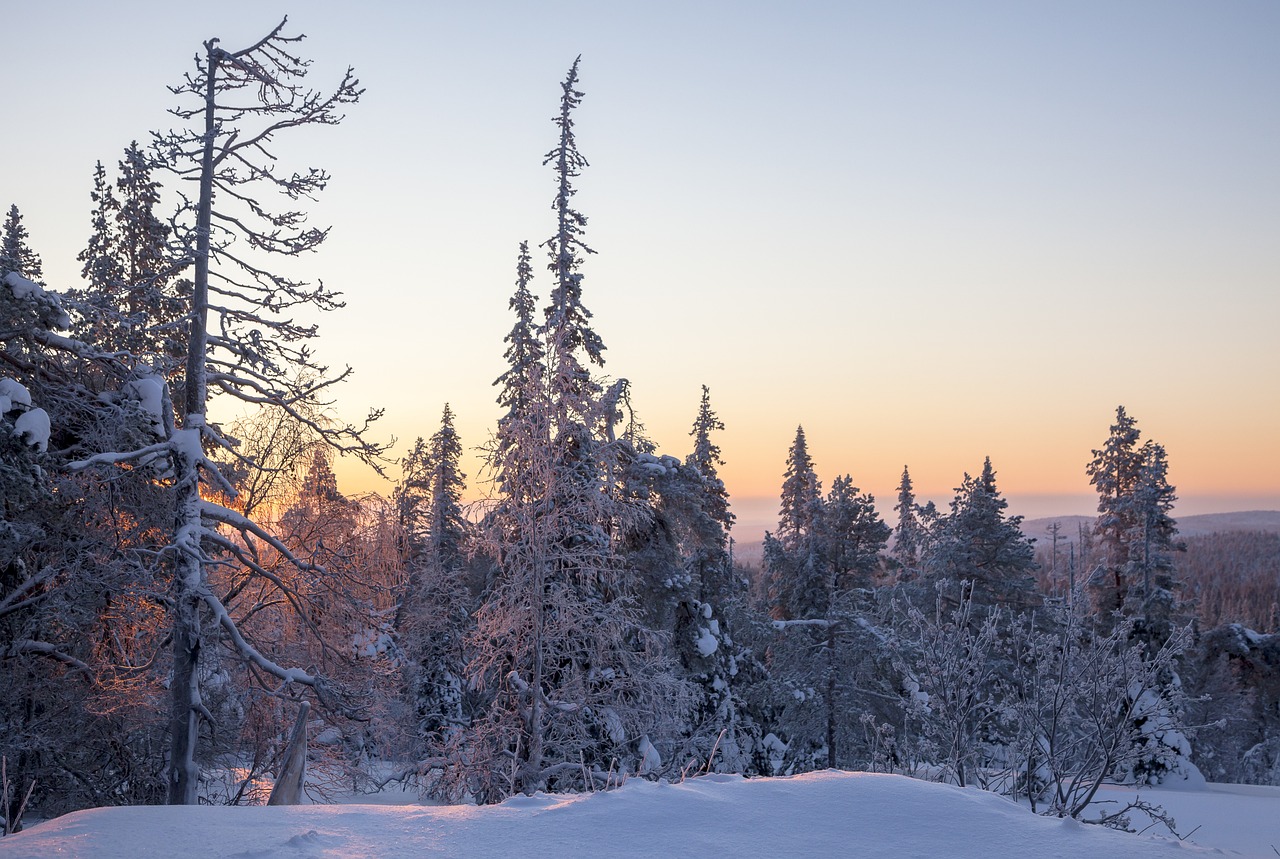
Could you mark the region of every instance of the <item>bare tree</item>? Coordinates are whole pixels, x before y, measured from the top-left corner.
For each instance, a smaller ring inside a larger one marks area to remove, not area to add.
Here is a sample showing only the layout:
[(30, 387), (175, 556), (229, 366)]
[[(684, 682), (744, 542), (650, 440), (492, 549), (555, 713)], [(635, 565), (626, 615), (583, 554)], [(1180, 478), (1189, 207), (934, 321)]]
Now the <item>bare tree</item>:
[[(328, 420), (326, 393), (351, 370), (333, 372), (318, 362), (307, 344), (318, 331), (285, 315), (303, 308), (330, 310), (342, 306), (335, 292), (276, 272), (280, 258), (295, 258), (318, 249), (328, 231), (310, 226), (303, 210), (270, 208), (266, 194), (279, 194), (291, 201), (311, 199), (328, 184), (329, 174), (315, 168), (293, 173), (280, 170), (273, 150), (277, 136), (294, 128), (339, 124), (343, 110), (363, 93), (350, 68), (334, 90), (324, 94), (303, 86), (309, 63), (294, 52), (302, 36), (283, 36), (286, 19), (253, 45), (235, 52), (222, 48), (216, 38), (205, 41), (194, 71), (170, 91), (191, 101), (171, 112), (191, 127), (154, 135), (157, 163), (198, 188), (194, 201), (185, 195), (172, 223), (181, 261), (193, 270), (193, 289), (185, 319), (188, 335), (185, 382), (178, 398), (163, 385), (157, 417), (160, 430), (156, 443), (130, 451), (95, 455), (78, 462), (77, 467), (169, 460), (163, 477), (174, 484), (174, 536), (164, 551), (173, 564), (172, 603), (173, 680), (171, 684), (169, 802), (196, 803), (199, 723), (212, 717), (201, 696), (199, 662), (210, 634), (203, 625), (207, 617), (258, 672), (283, 686), (294, 683), (312, 687), (321, 700), (332, 704), (323, 678), (309, 671), (279, 665), (248, 641), (210, 585), (209, 571), (221, 552), (270, 580), (273, 574), (256, 560), (259, 543), (279, 553), (301, 570), (316, 571), (317, 565), (294, 555), (282, 541), (240, 512), (206, 499), (218, 493), (233, 498), (237, 492), (206, 451), (222, 450), (234, 457), (236, 444), (207, 419), (211, 395), (228, 395), (248, 405), (282, 411), (340, 453), (349, 453), (375, 465), (384, 449), (363, 437), (376, 411), (359, 426)], [(258, 463), (241, 458), (241, 465), (253, 469)]]

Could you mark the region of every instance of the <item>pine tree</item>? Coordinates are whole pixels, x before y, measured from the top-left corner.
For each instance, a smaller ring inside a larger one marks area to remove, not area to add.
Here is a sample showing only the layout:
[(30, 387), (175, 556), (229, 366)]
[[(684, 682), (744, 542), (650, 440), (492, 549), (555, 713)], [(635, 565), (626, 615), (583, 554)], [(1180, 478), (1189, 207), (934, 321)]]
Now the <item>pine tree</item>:
[(465, 486), (466, 475), (459, 469), (462, 447), (453, 423), (454, 413), (446, 402), (442, 415), (440, 428), (430, 439), (428, 455), (431, 469), (431, 489), (429, 515), (429, 550), (432, 564), (443, 570), (457, 571), (461, 569), (467, 556), (470, 527), (463, 510), (461, 499)]
[[(406, 684), (416, 718), (415, 733), (421, 744), (420, 756), (427, 759), (453, 754), (470, 717), (465, 688), (466, 659), (465, 640), (471, 629), (470, 614), (474, 607), (467, 583), (467, 561), (471, 548), (471, 528), (460, 503), (466, 480), (459, 467), (462, 447), (453, 423), (453, 412), (446, 403), (439, 428), (425, 447), (417, 444), (405, 480), (421, 483), (422, 502), (410, 513), (426, 520), (421, 525), (411, 524), (416, 550), (408, 560), (409, 584), (401, 604), (397, 624), (405, 660)], [(439, 798), (456, 799), (456, 784), (439, 780), (428, 786)]]
[(696, 469), (706, 486), (703, 507), (712, 520), (719, 523), (726, 532), (732, 527), (734, 516), (729, 511), (729, 496), (718, 474), (718, 467), (724, 465), (719, 446), (712, 441), (711, 433), (724, 430), (725, 426), (716, 413), (711, 409), (709, 388), (703, 384), (699, 410), (690, 433), (694, 440), (693, 450), (686, 459), (686, 465)]
[(828, 598), (825, 583), (827, 572), (821, 538), (823, 503), (820, 484), (813, 467), (804, 431), (801, 425), (788, 452), (787, 465), (781, 490), (779, 519), (776, 536), (766, 533), (764, 547), (765, 574), (767, 580), (771, 614), (779, 620), (820, 615), (824, 613)]
[(892, 532), (876, 512), (874, 497), (853, 485), (851, 476), (846, 475), (834, 480), (824, 504), (824, 545), (839, 587), (846, 590), (867, 589), (873, 585), (872, 580), (880, 565), (880, 556)]
[[(85, 249), (76, 258), (83, 263), (82, 276), (89, 284), (90, 295), (109, 295), (124, 278), (117, 252), (117, 236), (114, 227), (121, 207), (115, 196), (103, 164), (99, 161), (95, 165), (93, 190), (90, 195), (94, 205), (91, 221), (91, 233)], [(90, 335), (86, 339), (97, 339)]]
[(1093, 459), (1085, 470), (1099, 495), (1098, 514), (1093, 533), (1104, 555), (1102, 563), (1090, 576), (1100, 614), (1105, 618), (1124, 607), (1129, 583), (1126, 578), (1128, 536), (1134, 525), (1128, 503), (1137, 482), (1142, 460), (1139, 444), (1140, 432), (1132, 419), (1121, 405), (1116, 411), (1116, 423), (1111, 426), (1109, 436), (1101, 449), (1093, 450)]
[(860, 492), (848, 475), (837, 478), (824, 499), (801, 427), (789, 451), (777, 537), (766, 533), (763, 559), (770, 586), (770, 610), (776, 635), (768, 650), (770, 695), (775, 705), (777, 730), (786, 737), (790, 766), (805, 768), (855, 765), (858, 761), (862, 719), (874, 709), (872, 689), (879, 685), (883, 674), (876, 632), (865, 616), (874, 576), (890, 531), (876, 512), (872, 496)]
[(1175, 566), (1171, 553), (1186, 548), (1176, 541), (1177, 524), (1170, 514), (1176, 500), (1175, 489), (1167, 481), (1168, 463), (1164, 446), (1149, 439), (1142, 447), (1143, 460), (1133, 494), (1134, 527), (1130, 541), (1130, 574), (1133, 584), (1130, 589), (1127, 609), (1137, 620), (1136, 632), (1157, 647), (1171, 634), (1179, 606), (1177, 593), (1181, 588), (1175, 577)]
[(184, 347), (186, 306), (182, 297), (189, 283), (176, 277), (183, 261), (174, 259), (168, 245), (172, 230), (154, 212), (160, 203), (160, 184), (152, 176), (154, 164), (135, 141), (125, 150), (114, 192), (101, 163), (96, 166), (94, 176), (92, 230), (85, 249), (79, 255), (86, 287), (76, 295), (81, 301), (81, 319), (75, 334), (110, 351), (130, 353), (172, 379), (180, 366)]
[(821, 485), (817, 478), (807, 447), (807, 440), (802, 426), (798, 426), (793, 444), (789, 450), (780, 499), (780, 510), (777, 537), (788, 549), (793, 551), (799, 548), (803, 541), (815, 535), (818, 527), (817, 519), (821, 494)]

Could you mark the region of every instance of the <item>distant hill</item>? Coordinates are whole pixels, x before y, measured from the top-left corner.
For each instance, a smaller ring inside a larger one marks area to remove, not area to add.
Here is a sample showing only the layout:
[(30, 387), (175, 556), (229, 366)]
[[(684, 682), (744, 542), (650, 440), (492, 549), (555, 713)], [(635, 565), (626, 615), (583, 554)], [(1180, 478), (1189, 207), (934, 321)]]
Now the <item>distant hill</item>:
[[(1242, 511), (1240, 512), (1189, 515), (1177, 518), (1179, 536), (1185, 538), (1225, 532), (1258, 531), (1280, 533), (1280, 511)], [(1061, 539), (1074, 543), (1079, 524), (1091, 525), (1095, 520), (1095, 516), (1068, 515), (1057, 517), (1046, 517), (1024, 520), (1022, 524), (1023, 533), (1037, 540), (1038, 546), (1047, 542), (1049, 525), (1059, 522)], [(734, 543), (734, 560), (744, 566), (758, 569), (762, 561), (762, 541)]]
[[(1238, 512), (1192, 515), (1177, 517), (1178, 532), (1181, 537), (1201, 536), (1214, 533), (1246, 531), (1260, 531), (1280, 533), (1280, 511), (1243, 511)], [(1023, 533), (1042, 542), (1046, 538), (1049, 526), (1056, 521), (1061, 525), (1060, 533), (1063, 538), (1074, 539), (1079, 523), (1091, 524), (1095, 518), (1091, 516), (1070, 515), (1059, 517), (1047, 517), (1025, 520), (1022, 524)]]

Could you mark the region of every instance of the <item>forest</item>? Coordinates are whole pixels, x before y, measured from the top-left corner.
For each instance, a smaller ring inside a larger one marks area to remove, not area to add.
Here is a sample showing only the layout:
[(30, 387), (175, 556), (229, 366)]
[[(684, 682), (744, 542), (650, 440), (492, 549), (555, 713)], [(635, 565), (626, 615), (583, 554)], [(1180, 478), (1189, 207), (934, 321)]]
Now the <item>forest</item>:
[[(584, 97), (575, 60), (563, 80), (545, 167), (555, 183), (545, 241), (514, 243), (505, 372), (493, 383), (502, 416), (483, 441), (484, 473), (466, 476), (451, 408), (399, 458), (377, 436), (379, 411), (351, 421), (335, 415), (332, 390), (351, 374), (316, 358), (314, 315), (341, 310), (341, 295), (288, 274), (290, 261), (321, 249), (328, 230), (310, 225), (306, 208), (330, 180), (322, 168), (287, 169), (290, 140), (342, 121), (364, 92), (352, 69), (330, 90), (309, 89), (300, 42), (282, 23), (256, 43), (233, 51), (210, 39), (174, 92), (178, 127), (126, 145), (115, 166), (92, 169), (81, 285), (58, 292), (43, 281), (42, 261), (14, 203), (3, 222), (0, 267), (0, 814), (4, 834), (38, 818), (104, 805), (286, 803), (405, 786), (440, 802), (490, 804), (518, 794), (605, 790), (632, 778), (677, 780), (706, 772), (766, 777), (825, 769), (894, 773), (1003, 793), (1042, 813), (1125, 827), (1131, 810), (1090, 807), (1101, 785), (1181, 779), (1280, 785), (1280, 537), (1259, 533), (1179, 539), (1167, 453), (1123, 407), (1099, 419), (1098, 447), (1082, 466), (1098, 497), (1098, 516), (1063, 555), (1026, 535), (999, 488), (993, 462), (974, 463), (946, 507), (918, 502), (905, 465), (890, 523), (851, 474), (820, 479), (802, 426), (784, 453), (779, 516), (757, 565), (733, 557), (731, 501), (719, 476), (721, 422), (707, 386), (691, 405), (688, 449), (664, 453), (646, 436), (625, 377), (604, 375), (605, 345), (591, 325), (587, 216), (575, 207), (575, 182), (589, 165), (575, 142), (575, 111)], [(335, 456), (359, 458), (395, 480), (387, 495), (344, 496), (332, 469)], [(464, 505), (469, 476), (484, 501)]]

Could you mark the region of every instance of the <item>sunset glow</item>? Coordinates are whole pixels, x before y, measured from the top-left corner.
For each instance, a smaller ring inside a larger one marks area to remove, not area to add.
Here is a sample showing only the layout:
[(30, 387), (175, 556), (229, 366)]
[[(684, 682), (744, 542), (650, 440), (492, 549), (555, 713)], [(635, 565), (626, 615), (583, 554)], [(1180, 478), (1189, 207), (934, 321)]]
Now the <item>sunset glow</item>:
[[(556, 82), (575, 55), (583, 54), (579, 144), (589, 161), (576, 201), (589, 217), (583, 298), (608, 349), (606, 372), (632, 380), (634, 406), (663, 452), (683, 456), (702, 383), (725, 422), (723, 475), (733, 496), (754, 511), (776, 495), (790, 438), (803, 423), (824, 481), (848, 472), (889, 517), (901, 466), (909, 464), (921, 495), (941, 501), (989, 455), (1016, 513), (1092, 513), (1084, 467), (1120, 403), (1167, 449), (1183, 512), (1280, 508), (1280, 339), (1280, 160), (1280, 66), (1274, 60), (1280, 13), (1273, 4), (1226, 4), (1019, 4), (564, 4), (559, 15), (517, 3), (443, 6), (309, 4), (292, 18), (307, 35), (318, 86), (353, 64), (368, 93), (341, 128), (310, 134), (291, 155), (324, 164), (335, 177), (311, 216), (334, 229), (322, 252), (300, 269), (346, 294), (347, 308), (321, 320), (321, 356), (357, 369), (336, 405), (347, 416), (384, 406), (383, 432), (407, 444), (434, 431), (442, 404), (452, 404), (464, 445), (478, 447), (492, 430), (517, 243), (549, 235), (551, 176), (539, 161), (552, 142)], [(212, 34), (234, 43), (281, 18), (283, 4), (230, 2), (208, 7), (65, 2), (24, 5), (5, 13), (8, 64), (21, 72), (1, 169), (4, 204), (18, 203), (53, 289), (78, 285), (94, 161), (113, 162), (126, 144), (170, 123), (165, 83), (188, 66), (193, 47)], [(339, 464), (344, 492), (389, 491), (391, 485), (359, 467)], [(755, 539), (769, 517), (743, 513), (741, 539)], [(478, 454), (468, 456), (470, 494), (483, 495)], [(546, 295), (538, 256), (534, 291)], [(163, 7), (141, 28), (134, 17)]]

